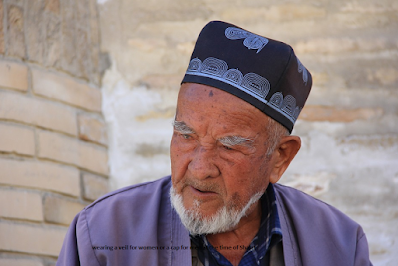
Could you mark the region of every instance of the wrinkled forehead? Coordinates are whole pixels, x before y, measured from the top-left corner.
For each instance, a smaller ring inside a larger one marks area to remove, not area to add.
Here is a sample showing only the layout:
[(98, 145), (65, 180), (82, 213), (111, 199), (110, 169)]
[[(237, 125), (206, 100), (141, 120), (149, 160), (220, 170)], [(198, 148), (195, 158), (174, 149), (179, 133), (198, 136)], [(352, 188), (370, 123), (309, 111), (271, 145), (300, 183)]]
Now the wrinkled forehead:
[(184, 83), (181, 86), (178, 98), (176, 116), (176, 120), (193, 119), (197, 122), (205, 121), (207, 118), (211, 117), (216, 123), (220, 124), (224, 123), (234, 127), (244, 126), (248, 126), (252, 127), (256, 124), (261, 124), (265, 127), (269, 117), (253, 106), (240, 98), (217, 88), (205, 85), (193, 83)]
[(224, 91), (218, 88), (207, 85), (196, 83), (183, 83), (180, 88), (178, 96), (178, 102), (188, 102), (192, 101), (197, 102), (208, 102), (210, 101), (219, 103), (221, 106), (223, 103), (228, 104), (235, 104), (237, 107), (242, 105), (246, 105), (251, 106), (248, 103), (231, 94)]
[(180, 88), (178, 96), (177, 107), (184, 105), (192, 105), (201, 104), (205, 107), (224, 109), (228, 107), (238, 110), (244, 109), (245, 110), (250, 110), (251, 112), (260, 114), (263, 113), (250, 104), (236, 96), (218, 88), (207, 85), (196, 83), (183, 83)]

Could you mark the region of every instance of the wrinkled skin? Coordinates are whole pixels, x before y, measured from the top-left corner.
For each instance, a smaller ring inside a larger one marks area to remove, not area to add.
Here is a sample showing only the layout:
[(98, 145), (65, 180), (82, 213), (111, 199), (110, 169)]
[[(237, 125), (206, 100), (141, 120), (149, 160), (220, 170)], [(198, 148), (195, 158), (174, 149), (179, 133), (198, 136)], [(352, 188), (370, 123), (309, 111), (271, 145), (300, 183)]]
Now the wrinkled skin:
[[(205, 85), (190, 83), (185, 83), (181, 85), (177, 106), (176, 121), (181, 122), (192, 132), (186, 133), (175, 129), (173, 135), (171, 143), (171, 159), (172, 181), (175, 192), (181, 195), (186, 209), (191, 210), (197, 209), (202, 216), (207, 218), (212, 216), (223, 206), (232, 209), (240, 210), (247, 204), (252, 196), (258, 192), (264, 193), (270, 182), (277, 182), (299, 149), (300, 145), (300, 138), (293, 136), (286, 136), (281, 139), (272, 155), (267, 158), (267, 127), (268, 119), (266, 115), (248, 103), (224, 91)], [(228, 243), (230, 244), (249, 245), (259, 228), (261, 217), (261, 208), (259, 200), (247, 211), (247, 216), (242, 218), (237, 227), (228, 232), (206, 236), (213, 245)], [(251, 140), (248, 144), (226, 146), (221, 140), (229, 136), (237, 136)], [(221, 253), (235, 265), (239, 262), (244, 252), (233, 252), (226, 251)]]
[[(193, 208), (195, 199), (200, 202), (200, 211), (205, 216), (211, 216), (221, 207), (225, 205), (231, 208), (240, 208), (247, 203), (252, 195), (257, 192), (263, 192), (267, 188), (269, 180), (269, 169), (266, 157), (266, 137), (265, 130), (267, 121), (264, 114), (246, 102), (226, 92), (207, 86), (189, 83), (183, 85), (180, 92), (177, 108), (176, 121), (183, 121), (196, 133), (183, 135), (175, 131), (171, 143), (172, 177), (174, 187), (177, 193), (182, 194), (185, 208), (189, 209)], [(230, 148), (223, 145), (217, 140), (223, 137), (236, 135), (255, 140), (251, 146), (240, 145)]]

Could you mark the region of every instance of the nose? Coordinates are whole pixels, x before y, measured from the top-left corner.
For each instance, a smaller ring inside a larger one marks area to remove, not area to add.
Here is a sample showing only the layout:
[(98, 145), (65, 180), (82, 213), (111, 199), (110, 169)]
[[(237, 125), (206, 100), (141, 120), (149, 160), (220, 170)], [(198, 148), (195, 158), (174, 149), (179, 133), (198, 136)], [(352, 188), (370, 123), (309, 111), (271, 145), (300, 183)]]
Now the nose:
[(198, 179), (203, 179), (217, 177), (220, 173), (219, 168), (215, 165), (216, 155), (214, 150), (213, 152), (213, 148), (207, 148), (203, 146), (198, 146), (195, 150), (193, 154), (190, 162), (188, 166), (188, 169), (192, 175), (194, 177)]

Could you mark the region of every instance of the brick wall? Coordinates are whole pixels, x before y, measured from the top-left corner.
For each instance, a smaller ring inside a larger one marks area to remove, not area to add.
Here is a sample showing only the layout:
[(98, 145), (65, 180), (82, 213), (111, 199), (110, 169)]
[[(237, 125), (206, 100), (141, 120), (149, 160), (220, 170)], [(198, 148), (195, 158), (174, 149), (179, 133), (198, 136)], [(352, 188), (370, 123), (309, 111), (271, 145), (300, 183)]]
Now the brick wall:
[(101, 195), (108, 192), (108, 171), (107, 138), (105, 124), (101, 113), (100, 66), (98, 15), (95, 0), (70, 1), (66, 0), (0, 0), (0, 265), (5, 266), (27, 265), (44, 266), (54, 265), (62, 244), (63, 239), (69, 224), (78, 211)]

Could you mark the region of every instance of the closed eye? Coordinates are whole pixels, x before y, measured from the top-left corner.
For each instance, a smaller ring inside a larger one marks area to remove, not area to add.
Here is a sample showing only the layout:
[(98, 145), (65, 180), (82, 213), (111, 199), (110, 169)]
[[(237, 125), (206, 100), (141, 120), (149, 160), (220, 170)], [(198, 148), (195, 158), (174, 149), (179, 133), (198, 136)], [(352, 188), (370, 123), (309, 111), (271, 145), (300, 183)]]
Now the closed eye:
[(188, 134), (181, 134), (181, 135), (184, 139), (188, 139), (192, 138), (192, 136)]
[(233, 150), (233, 148), (229, 146), (223, 145), (223, 148), (227, 150)]

